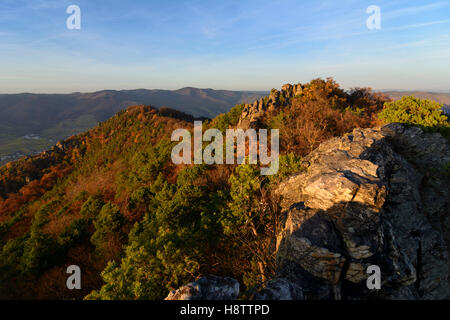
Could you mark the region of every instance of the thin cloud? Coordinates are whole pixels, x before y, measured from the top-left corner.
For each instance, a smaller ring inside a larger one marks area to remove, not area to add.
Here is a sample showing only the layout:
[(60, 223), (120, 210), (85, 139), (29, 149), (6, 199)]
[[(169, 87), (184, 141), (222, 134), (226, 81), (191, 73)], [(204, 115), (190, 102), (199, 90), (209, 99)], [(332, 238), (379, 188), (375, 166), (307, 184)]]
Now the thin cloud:
[(393, 18), (406, 15), (411, 15), (419, 13), (426, 11), (433, 10), (448, 6), (450, 5), (450, 2), (446, 2), (440, 1), (442, 2), (437, 2), (425, 5), (412, 7), (408, 7), (391, 11), (389, 12), (384, 12), (383, 14), (383, 18), (387, 17), (389, 18)]
[(71, 3), (69, 2), (71, 1), (63, 0), (64, 1), (58, 0), (35, 0), (28, 4), (29, 8), (38, 10), (41, 9), (54, 9), (61, 8)]
[(401, 30), (406, 29), (423, 27), (435, 25), (442, 24), (450, 23), (450, 19), (445, 19), (447, 20), (442, 20), (427, 22), (423, 23), (413, 24), (397, 27), (391, 29), (397, 29)]

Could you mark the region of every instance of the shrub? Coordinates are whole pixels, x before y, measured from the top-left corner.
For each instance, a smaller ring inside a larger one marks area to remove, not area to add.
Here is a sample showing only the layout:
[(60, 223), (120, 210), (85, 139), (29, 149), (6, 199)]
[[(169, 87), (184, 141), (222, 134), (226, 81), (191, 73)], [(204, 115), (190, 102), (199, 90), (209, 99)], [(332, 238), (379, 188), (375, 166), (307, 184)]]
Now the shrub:
[(36, 230), (43, 227), (43, 226), (49, 222), (49, 215), (53, 212), (54, 212), (59, 203), (59, 201), (55, 200), (53, 201), (52, 201), (47, 204), (43, 205), (40, 209), (34, 216), (32, 224), (32, 230)]
[(142, 214), (147, 212), (148, 203), (150, 202), (154, 195), (154, 194), (149, 187), (140, 187), (131, 194), (128, 204), (128, 209), (130, 210), (134, 210), (138, 211)]
[(435, 131), (440, 132), (448, 136), (450, 132), (450, 124), (447, 118), (443, 113), (442, 109), (442, 105), (434, 101), (426, 100), (422, 100), (413, 96), (405, 96), (400, 100), (388, 103), (386, 103), (384, 109), (379, 114), (379, 118), (387, 123), (396, 122), (405, 124), (418, 126), (422, 128), (426, 131)]
[(18, 270), (21, 258), (23, 255), (26, 242), (30, 234), (26, 234), (20, 237), (9, 239), (0, 252), (0, 283), (2, 278), (7, 279), (9, 274), (15, 274)]
[(12, 218), (1, 223), (0, 224), (0, 245), (4, 244), (3, 243), (2, 241), (4, 236), (8, 233), (11, 227), (18, 222), (24, 219), (24, 209), (20, 209)]
[(238, 271), (242, 277), (244, 286), (248, 289), (264, 281), (267, 273), (267, 265), (270, 264), (270, 251), (267, 245), (271, 240), (271, 235), (273, 216), (270, 215), (267, 204), (261, 193), (261, 182), (258, 170), (255, 166), (246, 164), (237, 166), (234, 174), (230, 176), (229, 180), (230, 184), (230, 199), (221, 222), (223, 226), (225, 234), (234, 247), (228, 248), (241, 263)]
[(80, 213), (83, 218), (90, 219), (94, 219), (97, 217), (101, 210), (104, 205), (105, 204), (101, 195), (96, 195), (94, 196), (90, 196), (83, 205), (80, 210)]
[(32, 231), (30, 236), (26, 241), (24, 249), (24, 253), (22, 257), (21, 262), (22, 271), (26, 273), (29, 272), (36, 274), (38, 274), (42, 272), (52, 265), (55, 264), (56, 260), (60, 258), (60, 254), (59, 247), (56, 240), (48, 235), (37, 231)]
[(269, 176), (270, 182), (275, 184), (279, 182), (290, 175), (290, 174), (298, 172), (304, 170), (304, 167), (302, 167), (302, 157), (298, 156), (297, 157), (294, 153), (290, 153), (286, 155), (279, 155), (279, 172), (275, 175)]
[(72, 245), (80, 240), (88, 234), (87, 227), (87, 221), (83, 219), (78, 219), (74, 221), (61, 233), (57, 239), (58, 244), (63, 248), (68, 249)]
[(121, 229), (125, 222), (125, 220), (118, 207), (114, 204), (108, 202), (108, 203), (103, 206), (99, 214), (94, 221), (94, 225), (96, 230), (91, 238), (91, 242), (98, 248), (103, 247), (109, 236), (114, 235), (121, 236)]
[(235, 106), (227, 113), (218, 115), (217, 117), (212, 120), (211, 125), (212, 128), (216, 128), (222, 131), (223, 132), (230, 127), (236, 126), (238, 122), (244, 106), (243, 104), (240, 104)]

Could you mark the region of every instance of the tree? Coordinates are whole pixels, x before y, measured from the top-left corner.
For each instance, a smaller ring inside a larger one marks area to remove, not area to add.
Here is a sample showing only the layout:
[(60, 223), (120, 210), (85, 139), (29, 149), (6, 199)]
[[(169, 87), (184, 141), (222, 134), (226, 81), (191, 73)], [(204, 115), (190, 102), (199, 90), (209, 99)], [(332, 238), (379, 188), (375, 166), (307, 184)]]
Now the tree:
[(238, 122), (242, 112), (244, 106), (243, 104), (239, 104), (235, 106), (227, 113), (218, 115), (217, 117), (212, 120), (210, 128), (215, 128), (223, 132), (230, 127), (237, 125)]
[(252, 287), (265, 281), (266, 277), (266, 268), (269, 263), (270, 250), (269, 248), (273, 235), (272, 228), (273, 224), (270, 207), (266, 202), (262, 193), (260, 177), (258, 169), (254, 166), (247, 164), (237, 166), (235, 173), (229, 178), (230, 186), (230, 200), (224, 214), (222, 221), (225, 235), (227, 235), (235, 245), (236, 254), (240, 255), (240, 260), (247, 264), (247, 270), (243, 271), (244, 283), (247, 287)]
[[(135, 207), (145, 212), (142, 220), (136, 223), (129, 234), (129, 243), (126, 248), (125, 254), (120, 263), (110, 263), (102, 273), (102, 277), (105, 283), (101, 289), (90, 294), (86, 299), (163, 299), (169, 291), (196, 278), (200, 274), (200, 264), (206, 265), (209, 257), (210, 248), (216, 244), (220, 233), (217, 213), (221, 211), (217, 208), (224, 201), (214, 192), (210, 192), (203, 184), (202, 178), (207, 166), (201, 165), (184, 169), (179, 173), (176, 184), (170, 184), (160, 176), (149, 188), (143, 188), (134, 194), (133, 199)], [(103, 209), (99, 216), (103, 215)]]
[(125, 222), (125, 220), (118, 207), (114, 204), (107, 202), (102, 208), (99, 214), (94, 221), (95, 231), (91, 238), (91, 242), (98, 248), (102, 248), (110, 238), (119, 237), (123, 236), (121, 229)]
[(82, 206), (80, 210), (80, 213), (83, 218), (90, 219), (94, 219), (97, 217), (105, 203), (103, 200), (102, 196), (98, 194), (99, 195), (90, 196), (85, 202)]
[(35, 274), (38, 274), (54, 264), (60, 257), (60, 249), (56, 240), (50, 236), (41, 232), (37, 231), (32, 231), (30, 235), (25, 244), (24, 251), (21, 261), (21, 267), (23, 272), (31, 272)]

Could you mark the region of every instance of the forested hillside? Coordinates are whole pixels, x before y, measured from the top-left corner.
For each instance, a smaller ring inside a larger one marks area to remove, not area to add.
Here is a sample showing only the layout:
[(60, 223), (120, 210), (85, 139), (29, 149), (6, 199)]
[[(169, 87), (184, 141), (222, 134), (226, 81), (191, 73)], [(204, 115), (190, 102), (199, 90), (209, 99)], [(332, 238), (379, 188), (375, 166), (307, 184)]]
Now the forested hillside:
[(212, 117), (228, 111), (230, 107), (238, 103), (249, 102), (264, 95), (265, 93), (191, 88), (187, 87), (177, 90), (107, 90), (90, 93), (52, 94), (33, 94), (29, 93), (17, 94), (0, 94), (0, 165), (19, 158), (20, 156), (36, 154), (53, 146), (58, 141), (72, 135), (87, 131), (95, 126), (99, 122), (105, 121), (119, 111), (131, 105), (150, 104), (156, 107), (166, 106), (195, 116)]
[[(280, 129), (280, 169), (275, 176), (261, 176), (257, 165), (173, 165), (170, 155), (175, 143), (170, 141), (172, 130), (179, 128), (192, 129), (194, 117), (173, 110), (141, 105), (130, 107), (89, 131), (67, 139), (45, 153), (10, 163), (0, 168), (0, 298), (109, 299), (162, 299), (172, 290), (205, 274), (232, 276), (245, 286), (243, 292), (249, 292), (274, 274), (275, 262), (274, 245), (281, 224), (280, 203), (271, 191), (290, 173), (302, 171), (301, 159), (322, 142), (332, 137), (344, 135), (359, 127), (371, 127), (383, 122), (378, 116), (388, 99), (367, 89), (342, 90), (332, 79), (317, 79), (301, 86), (301, 93), (289, 95), (276, 90), (262, 100), (273, 104), (258, 117), (258, 128)], [(223, 130), (245, 124), (243, 111), (249, 107), (241, 104), (205, 123), (203, 127)], [(68, 290), (65, 285), (67, 265), (79, 265), (83, 275), (82, 290)]]

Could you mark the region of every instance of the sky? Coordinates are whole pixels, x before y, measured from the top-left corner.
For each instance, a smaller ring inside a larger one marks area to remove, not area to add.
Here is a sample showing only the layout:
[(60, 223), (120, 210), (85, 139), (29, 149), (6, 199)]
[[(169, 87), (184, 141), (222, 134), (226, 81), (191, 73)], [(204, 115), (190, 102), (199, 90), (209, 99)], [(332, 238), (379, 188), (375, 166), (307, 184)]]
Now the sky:
[[(238, 90), (268, 90), (281, 87), (285, 83), (303, 83), (315, 78), (332, 77), (346, 89), (354, 87), (370, 87), (374, 89), (450, 91), (450, 1), (431, 1), (399, 0), (378, 1), (352, 0), (339, 1), (267, 0), (121, 0), (0, 0), (0, 93), (14, 93), (25, 92), (48, 93), (88, 92), (106, 89), (176, 89), (188, 86), (203, 88)], [(72, 15), (65, 11), (71, 5), (79, 6), (81, 14), (81, 29), (67, 29), (66, 21)], [(369, 29), (366, 22), (372, 15), (365, 10), (373, 4), (380, 8), (380, 29)]]

